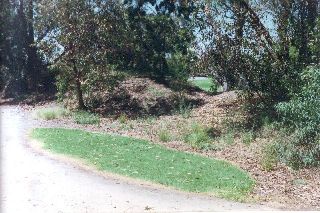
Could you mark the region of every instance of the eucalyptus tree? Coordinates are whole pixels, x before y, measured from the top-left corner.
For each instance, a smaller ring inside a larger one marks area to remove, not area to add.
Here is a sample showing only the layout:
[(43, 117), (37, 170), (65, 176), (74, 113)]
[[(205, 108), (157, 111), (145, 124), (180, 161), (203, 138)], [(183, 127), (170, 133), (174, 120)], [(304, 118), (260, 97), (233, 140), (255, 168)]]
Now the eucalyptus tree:
[(214, 75), (219, 79), (225, 79), (232, 87), (246, 89), (254, 92), (266, 98), (265, 102), (271, 105), (275, 102), (289, 99), (291, 93), (299, 88), (299, 73), (308, 65), (312, 63), (312, 54), (308, 47), (313, 40), (312, 36), (316, 28), (315, 22), (319, 16), (319, 2), (316, 0), (301, 0), (289, 1), (275, 0), (271, 1), (229, 0), (220, 0), (215, 2), (209, 1), (199, 1), (202, 5), (194, 16), (198, 21), (200, 36), (203, 39), (201, 44), (203, 67), (208, 70), (212, 70)]
[[(177, 76), (187, 78), (190, 65), (190, 60), (184, 60), (187, 59), (191, 59), (193, 53), (189, 50), (194, 39), (192, 28), (190, 28), (190, 14), (194, 8), (193, 1), (167, 1), (169, 0), (157, 1), (150, 0), (140, 1), (132, 0), (130, 1), (124, 1), (128, 12), (128, 20), (129, 26), (133, 35), (133, 42), (134, 46), (133, 51), (133, 55), (134, 59), (131, 68), (138, 73), (148, 75), (164, 83), (169, 79), (176, 78)], [(189, 63), (180, 66), (187, 68), (185, 69), (178, 69), (171, 66), (173, 60), (177, 63)], [(178, 56), (181, 60), (175, 60)]]
[(120, 60), (129, 53), (128, 49), (131, 44), (126, 42), (127, 30), (125, 26), (124, 15), (120, 5), (115, 1), (71, 0), (62, 0), (48, 1), (44, 0), (38, 5), (37, 12), (37, 28), (39, 32), (44, 32), (45, 36), (38, 44), (46, 58), (54, 70), (59, 70), (57, 80), (57, 85), (59, 90), (62, 95), (68, 91), (75, 95), (79, 108), (85, 109), (84, 90), (86, 94), (98, 89), (103, 90), (107, 88), (115, 79), (110, 77), (114, 74), (114, 67), (111, 65), (117, 65)]

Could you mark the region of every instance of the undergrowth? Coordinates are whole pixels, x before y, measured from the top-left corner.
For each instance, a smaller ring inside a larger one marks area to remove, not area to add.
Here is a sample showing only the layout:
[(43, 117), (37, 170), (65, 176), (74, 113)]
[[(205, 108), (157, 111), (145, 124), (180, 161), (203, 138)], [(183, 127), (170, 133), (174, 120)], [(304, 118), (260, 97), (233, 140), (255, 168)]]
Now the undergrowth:
[(100, 116), (96, 114), (85, 111), (78, 111), (73, 113), (73, 117), (74, 121), (78, 124), (99, 124), (100, 122)]
[(192, 123), (190, 127), (189, 126), (183, 136), (184, 141), (192, 146), (193, 148), (202, 149), (210, 147), (210, 144), (212, 144), (212, 139), (209, 134), (209, 129), (199, 124), (194, 122), (195, 123)]
[(51, 108), (46, 108), (37, 110), (36, 113), (37, 117), (46, 120), (51, 120), (63, 117), (68, 115), (71, 113), (68, 110), (61, 107), (49, 107)]

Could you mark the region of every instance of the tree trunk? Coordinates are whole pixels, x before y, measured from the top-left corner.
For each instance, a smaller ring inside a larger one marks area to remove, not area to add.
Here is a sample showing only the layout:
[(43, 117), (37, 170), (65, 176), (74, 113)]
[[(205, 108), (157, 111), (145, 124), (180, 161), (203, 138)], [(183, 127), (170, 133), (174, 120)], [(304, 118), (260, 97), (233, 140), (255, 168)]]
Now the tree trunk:
[(29, 0), (28, 5), (28, 11), (27, 16), (28, 26), (27, 47), (28, 60), (27, 61), (27, 71), (29, 88), (31, 91), (35, 91), (38, 89), (38, 85), (40, 80), (40, 67), (39, 59), (37, 54), (37, 50), (34, 44), (34, 37), (33, 16), (33, 0)]
[(78, 104), (78, 108), (82, 110), (85, 110), (86, 108), (85, 103), (84, 105), (83, 92), (81, 86), (81, 78), (80, 73), (76, 66), (76, 62), (77, 61), (73, 60), (73, 70), (75, 75), (76, 87), (76, 92)]
[[(261, 40), (266, 49), (269, 53), (273, 60), (278, 61), (278, 58), (273, 49), (273, 43), (274, 43), (271, 36), (269, 32), (263, 24), (260, 19), (258, 15), (251, 7), (247, 1), (243, 0), (239, 0), (239, 3), (244, 10), (248, 13), (249, 18), (249, 22), (257, 34), (257, 38)], [(266, 42), (266, 43), (263, 41), (262, 36)]]
[(244, 30), (245, 21), (246, 15), (246, 11), (238, 0), (234, 0), (233, 3), (232, 7), (235, 18), (234, 24), (235, 36), (235, 40), (233, 50), (234, 64), (233, 69), (234, 75), (238, 77), (238, 78), (235, 83), (238, 87), (240, 84), (240, 77), (246, 70), (242, 61), (242, 45)]
[(281, 2), (280, 0), (280, 6), (278, 26), (278, 29), (277, 29), (281, 45), (281, 47), (280, 58), (285, 62), (287, 62), (289, 59), (289, 55), (290, 41), (288, 33), (289, 31), (289, 20), (291, 15), (291, 11), (293, 2), (291, 1), (282, 0)]

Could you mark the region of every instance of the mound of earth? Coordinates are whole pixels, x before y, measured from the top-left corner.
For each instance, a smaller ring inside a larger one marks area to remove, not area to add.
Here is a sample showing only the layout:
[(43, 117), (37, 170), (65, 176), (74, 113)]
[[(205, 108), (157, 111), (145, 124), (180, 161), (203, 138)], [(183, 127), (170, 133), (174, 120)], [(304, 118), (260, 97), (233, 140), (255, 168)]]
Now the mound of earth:
[(156, 83), (156, 82), (147, 78), (130, 78), (120, 83), (113, 91), (97, 95), (96, 100), (93, 100), (94, 111), (106, 115), (114, 114), (118, 115), (124, 113), (130, 116), (141, 115), (161, 115), (170, 114), (180, 107), (198, 106), (203, 104), (204, 100), (200, 96), (194, 95), (183, 94), (174, 91), (164, 85)]

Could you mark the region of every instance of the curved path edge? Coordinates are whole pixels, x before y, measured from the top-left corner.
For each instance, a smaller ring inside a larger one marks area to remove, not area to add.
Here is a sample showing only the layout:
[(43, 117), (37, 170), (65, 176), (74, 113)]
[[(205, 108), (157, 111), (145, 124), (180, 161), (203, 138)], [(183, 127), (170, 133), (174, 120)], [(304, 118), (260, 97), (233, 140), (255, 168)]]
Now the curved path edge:
[(273, 210), (262, 205), (233, 202), (205, 195), (178, 191), (164, 186), (95, 170), (82, 161), (50, 152), (44, 149), (35, 141), (29, 141), (28, 134), (32, 128), (42, 126), (33, 120), (29, 112), (23, 110), (19, 107), (13, 106), (1, 106), (1, 196), (1, 212), (60, 212), (67, 213), (71, 212), (82, 213), (88, 212), (92, 213), (117, 212), (191, 212), (241, 210)]

